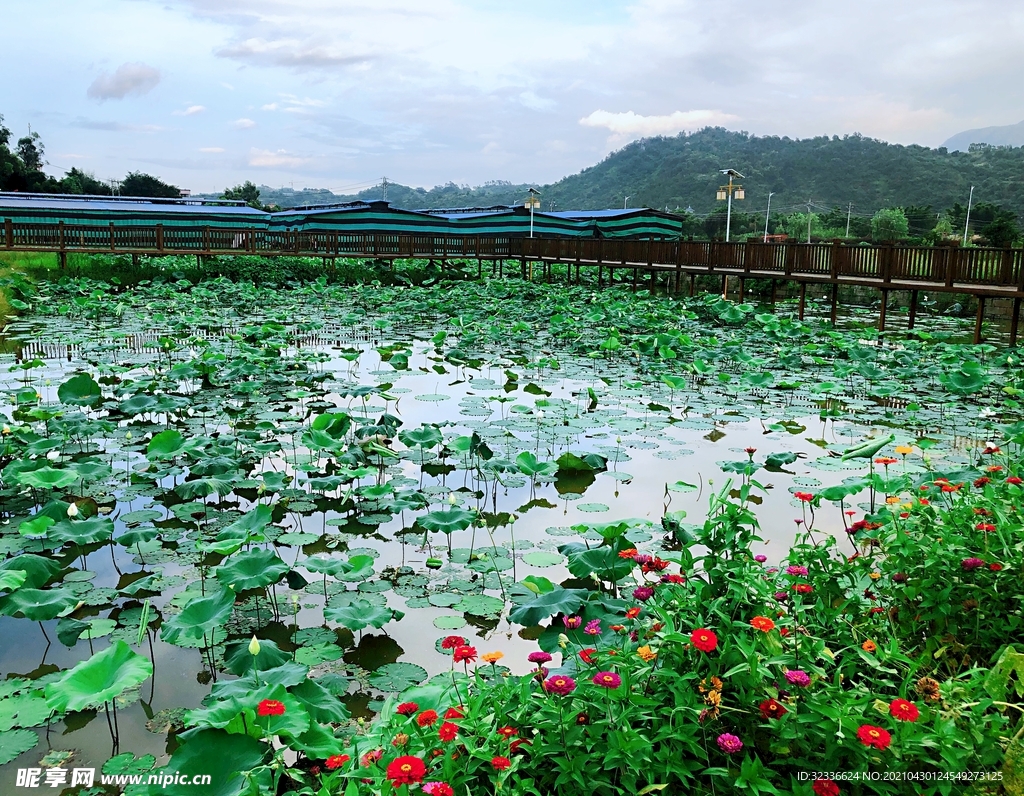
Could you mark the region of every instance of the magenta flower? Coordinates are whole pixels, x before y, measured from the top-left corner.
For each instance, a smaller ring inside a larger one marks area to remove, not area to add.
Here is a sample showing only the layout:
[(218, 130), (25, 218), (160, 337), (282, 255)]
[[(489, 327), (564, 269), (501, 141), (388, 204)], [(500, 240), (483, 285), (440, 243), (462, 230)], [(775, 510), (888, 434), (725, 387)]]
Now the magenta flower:
[(759, 554), (754, 557), (755, 561), (759, 563), (763, 563), (767, 561), (767, 556), (766, 556), (762, 554)]
[(640, 565), (649, 564), (653, 562), (653, 556), (640, 554), (632, 557), (635, 563)]
[(537, 651), (529, 654), (528, 659), (529, 662), (537, 664), (541, 664), (549, 662), (553, 659), (549, 653), (541, 651)]
[(578, 616), (573, 616), (571, 617), (563, 617), (563, 623), (566, 629), (576, 629), (580, 627), (582, 623), (582, 618)]
[(573, 692), (576, 688), (576, 682), (570, 677), (562, 675), (556, 675), (546, 679), (543, 683), (544, 690), (549, 693), (561, 696), (567, 696)]
[(717, 744), (722, 751), (727, 754), (734, 754), (740, 751), (744, 745), (740, 738), (730, 733), (723, 733), (717, 737)]
[(583, 632), (589, 635), (598, 635), (601, 633), (600, 620), (594, 619), (588, 622), (585, 626)]
[(635, 589), (633, 593), (634, 598), (642, 602), (651, 599), (654, 593), (654, 588), (651, 586), (642, 586)]
[(765, 570), (766, 574), (774, 574), (778, 573), (779, 569), (776, 567), (772, 567)]
[(621, 684), (621, 677), (617, 674), (613, 672), (599, 672), (592, 678), (592, 682), (597, 685), (605, 688), (612, 689), (618, 688)]
[(806, 566), (801, 566), (791, 565), (786, 568), (786, 574), (796, 576), (808, 576), (808, 570)]
[(974, 557), (964, 559), (961, 563), (961, 566), (963, 570), (968, 572), (979, 568), (985, 566), (985, 562), (981, 559)]
[(810, 678), (804, 670), (787, 670), (785, 673), (785, 678), (790, 684), (802, 687), (806, 687), (811, 683)]
[(774, 594), (775, 599), (781, 602), (787, 601), (789, 596), (787, 592), (783, 591), (779, 591)]

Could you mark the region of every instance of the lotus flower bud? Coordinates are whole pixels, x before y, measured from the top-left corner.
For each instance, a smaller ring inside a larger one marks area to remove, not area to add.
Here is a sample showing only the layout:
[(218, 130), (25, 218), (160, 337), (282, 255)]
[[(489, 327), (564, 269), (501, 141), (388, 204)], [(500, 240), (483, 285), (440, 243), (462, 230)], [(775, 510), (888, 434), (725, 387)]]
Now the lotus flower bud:
[(128, 431), (125, 435), (125, 439), (129, 441), (133, 438), (132, 432)]
[(258, 656), (261, 650), (260, 644), (256, 636), (254, 635), (249, 643), (248, 648), (249, 653), (253, 656)]
[(79, 509), (75, 503), (71, 503), (68, 507), (66, 512), (68, 517), (71, 518), (77, 517), (79, 513)]
[(450, 493), (448, 497), (448, 501), (450, 505), (456, 505), (457, 501), (457, 497), (454, 493)]
[(2, 434), (4, 435), (8, 435), (12, 433), (10, 426), (6, 424), (4, 424), (2, 428)]
[(51, 450), (46, 454), (46, 458), (51, 461), (57, 460), (60, 456), (59, 451)]
[(569, 638), (563, 633), (558, 634), (558, 644), (560, 648), (565, 649), (569, 642)]

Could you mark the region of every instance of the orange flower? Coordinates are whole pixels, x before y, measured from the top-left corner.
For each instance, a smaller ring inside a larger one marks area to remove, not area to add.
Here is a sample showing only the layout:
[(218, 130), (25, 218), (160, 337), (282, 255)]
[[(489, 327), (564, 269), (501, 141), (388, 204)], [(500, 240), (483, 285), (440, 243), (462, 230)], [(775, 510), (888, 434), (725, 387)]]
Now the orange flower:
[(750, 622), (751, 627), (766, 633), (769, 632), (775, 628), (775, 623), (770, 618), (762, 616), (755, 616)]
[(873, 653), (877, 650), (877, 646), (871, 639), (864, 641), (860, 648), (869, 653)]
[(620, 551), (618, 554), (619, 557), (623, 559), (633, 559), (637, 555), (638, 551), (636, 548), (631, 548)]
[(625, 613), (626, 619), (634, 619), (638, 616), (641, 611), (641, 607), (630, 607)]
[(481, 660), (492, 665), (504, 657), (504, 653), (500, 651), (491, 652), (485, 653), (480, 656)]
[(657, 658), (657, 653), (653, 651), (649, 645), (645, 645), (637, 648), (637, 654), (644, 662), (649, 663), (653, 661)]

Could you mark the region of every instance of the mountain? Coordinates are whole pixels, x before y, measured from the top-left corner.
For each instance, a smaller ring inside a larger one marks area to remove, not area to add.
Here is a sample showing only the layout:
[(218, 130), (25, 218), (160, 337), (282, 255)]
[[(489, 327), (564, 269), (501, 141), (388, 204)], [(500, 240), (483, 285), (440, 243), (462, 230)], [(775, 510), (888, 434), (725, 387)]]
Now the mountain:
[(971, 144), (986, 144), (994, 146), (1004, 146), (1019, 147), (1024, 146), (1024, 120), (1016, 124), (981, 128), (964, 131), (949, 138), (943, 146), (950, 150), (957, 150), (968, 151)]
[[(530, 185), (515, 185), (509, 182), (493, 181), (477, 187), (461, 186), (451, 183), (429, 189), (415, 188), (389, 182), (387, 186), (387, 199), (393, 206), (408, 209), (428, 209), (466, 207), (484, 207), (502, 204), (514, 204), (523, 200)], [(309, 189), (295, 190), (287, 188), (276, 189), (261, 184), (260, 189), (260, 199), (263, 203), (286, 208), (314, 204), (328, 204), (360, 200), (369, 201), (383, 198), (383, 186), (379, 185), (352, 195), (335, 194), (325, 189)]]

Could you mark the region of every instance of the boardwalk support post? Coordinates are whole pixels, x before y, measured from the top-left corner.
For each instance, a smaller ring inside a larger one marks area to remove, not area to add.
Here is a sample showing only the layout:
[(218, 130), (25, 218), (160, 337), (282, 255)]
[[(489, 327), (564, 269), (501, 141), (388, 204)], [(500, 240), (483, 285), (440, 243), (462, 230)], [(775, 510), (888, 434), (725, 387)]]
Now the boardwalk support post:
[(982, 343), (982, 327), (985, 305), (985, 295), (978, 295), (978, 304), (973, 341), (976, 345)]
[(806, 282), (801, 282), (800, 285), (799, 293), (798, 316), (799, 320), (803, 321), (805, 316), (806, 290), (807, 286)]
[(914, 329), (916, 319), (919, 291), (917, 290), (912, 290), (911, 293), (908, 320), (908, 330)]
[(832, 328), (835, 328), (837, 323), (838, 295), (838, 282), (833, 282), (831, 286), (830, 320)]
[(1016, 346), (1017, 337), (1021, 304), (1022, 299), (1018, 297), (1013, 299), (1010, 329), (1010, 338), (1009, 345), (1012, 347)]
[(881, 290), (882, 296), (878, 326), (879, 332), (884, 332), (885, 328), (887, 312), (887, 308), (889, 292), (886, 288)]

